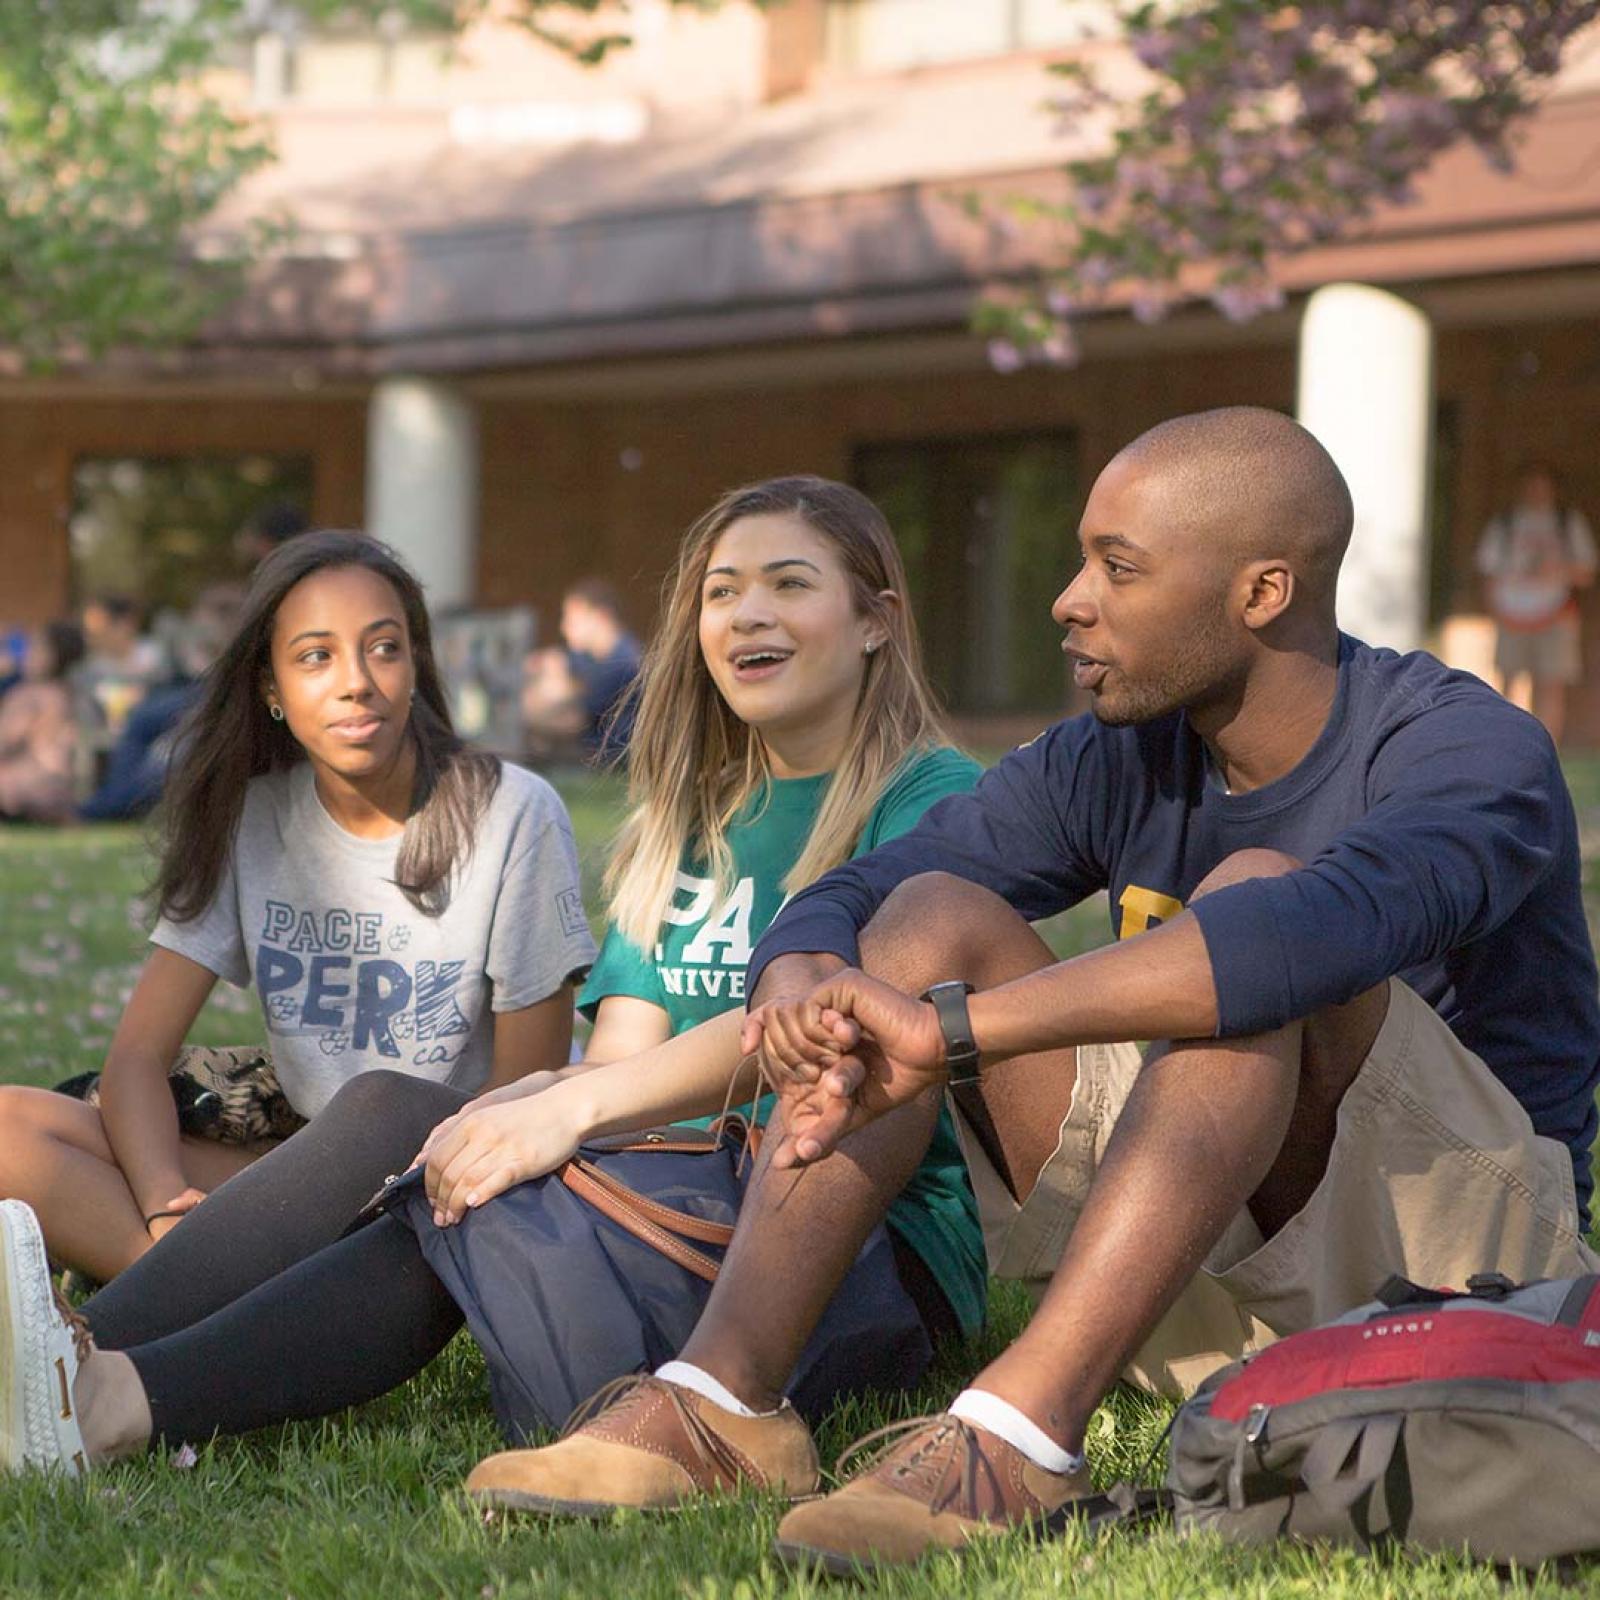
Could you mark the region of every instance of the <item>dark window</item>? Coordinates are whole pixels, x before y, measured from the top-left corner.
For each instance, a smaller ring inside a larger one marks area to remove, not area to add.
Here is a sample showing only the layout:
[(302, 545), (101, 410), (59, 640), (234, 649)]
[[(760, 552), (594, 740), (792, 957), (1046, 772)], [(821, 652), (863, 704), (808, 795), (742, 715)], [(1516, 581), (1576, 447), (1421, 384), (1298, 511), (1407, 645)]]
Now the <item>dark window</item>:
[(887, 514), (902, 551), (930, 675), (950, 708), (965, 713), (1060, 712), (1067, 701), (1067, 674), (1050, 606), (1077, 565), (1079, 477), (1076, 441), (1070, 433), (863, 445), (853, 455), (854, 480)]
[(311, 505), (313, 468), (310, 457), (253, 455), (228, 457), (84, 457), (75, 464), (70, 532), (74, 592), (80, 600), (94, 594), (122, 594), (139, 601), (148, 613), (166, 609), (185, 611), (209, 583), (245, 575), (234, 549), (234, 536), (252, 514), (275, 502), (289, 502), (303, 509)]

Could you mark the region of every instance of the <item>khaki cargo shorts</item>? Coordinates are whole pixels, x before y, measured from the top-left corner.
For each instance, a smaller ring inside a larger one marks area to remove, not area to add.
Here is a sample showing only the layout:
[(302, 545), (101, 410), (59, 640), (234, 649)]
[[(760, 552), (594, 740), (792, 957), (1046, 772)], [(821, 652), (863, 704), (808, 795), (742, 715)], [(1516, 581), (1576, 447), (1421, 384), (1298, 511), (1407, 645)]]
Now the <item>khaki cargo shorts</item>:
[[(1327, 1171), (1305, 1207), (1268, 1241), (1243, 1209), (1127, 1370), (1129, 1380), (1164, 1394), (1187, 1395), (1216, 1368), (1284, 1334), (1319, 1324), (1367, 1300), (1391, 1272), (1428, 1286), (1462, 1285), (1473, 1272), (1499, 1271), (1516, 1280), (1600, 1271), (1600, 1260), (1579, 1235), (1571, 1158), (1567, 1145), (1535, 1134), (1521, 1105), (1420, 997), (1398, 980), (1391, 980), (1388, 1013), (1374, 1045), (1341, 1103)], [(1142, 1060), (1137, 1044), (1079, 1047), (1076, 1089), (1056, 1147), (1026, 1202), (1018, 1206), (958, 1114), (956, 1119), (979, 1204), (990, 1269), (998, 1277), (1022, 1280), (1040, 1297), (1059, 1261)]]

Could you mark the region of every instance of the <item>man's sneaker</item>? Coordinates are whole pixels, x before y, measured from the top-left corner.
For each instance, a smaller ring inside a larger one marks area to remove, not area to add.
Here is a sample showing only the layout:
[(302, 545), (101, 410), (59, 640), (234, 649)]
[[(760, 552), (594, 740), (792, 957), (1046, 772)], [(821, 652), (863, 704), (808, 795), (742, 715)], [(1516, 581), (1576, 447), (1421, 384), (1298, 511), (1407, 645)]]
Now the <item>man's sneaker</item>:
[(843, 1575), (880, 1565), (913, 1563), (934, 1550), (962, 1548), (973, 1539), (1043, 1520), (1069, 1502), (1091, 1494), (1088, 1470), (1059, 1474), (1039, 1467), (1009, 1443), (961, 1419), (942, 1414), (891, 1425), (859, 1440), (840, 1457), (840, 1470), (876, 1445), (880, 1448), (861, 1473), (835, 1493), (790, 1510), (777, 1529), (776, 1552), (787, 1563)]
[(816, 1491), (821, 1475), (809, 1430), (786, 1401), (779, 1410), (746, 1419), (689, 1390), (651, 1376), (630, 1374), (607, 1385), (575, 1412), (557, 1443), (544, 1448), (506, 1451), (481, 1461), (466, 1481), (467, 1493), (483, 1504), (574, 1517), (603, 1517), (620, 1508), (666, 1511), (702, 1494), (727, 1494), (747, 1485), (793, 1498)]
[(44, 1241), (32, 1209), (20, 1200), (0, 1200), (0, 1468), (13, 1472), (31, 1468), (59, 1468), (75, 1478), (87, 1472), (87, 1458), (74, 1404), (73, 1381), (90, 1343), (86, 1323), (60, 1301), (53, 1286)]

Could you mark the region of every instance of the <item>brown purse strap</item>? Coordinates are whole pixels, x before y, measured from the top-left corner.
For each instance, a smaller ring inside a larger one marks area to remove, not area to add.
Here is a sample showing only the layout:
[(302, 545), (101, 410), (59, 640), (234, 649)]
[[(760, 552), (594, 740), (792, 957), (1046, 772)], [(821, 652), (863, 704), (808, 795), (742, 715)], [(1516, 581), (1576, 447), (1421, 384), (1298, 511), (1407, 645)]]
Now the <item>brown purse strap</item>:
[[(682, 1214), (661, 1206), (603, 1174), (589, 1162), (574, 1157), (558, 1169), (563, 1183), (604, 1215), (684, 1269), (709, 1282), (716, 1282), (718, 1263), (653, 1220), (650, 1211), (693, 1222), (702, 1227), (720, 1226), (682, 1218)], [(724, 1228), (725, 1234), (731, 1238), (732, 1228)]]
[(640, 1193), (582, 1157), (576, 1157), (568, 1164), (578, 1168), (595, 1183), (605, 1188), (617, 1202), (657, 1225), (684, 1237), (725, 1248), (732, 1239), (733, 1227), (677, 1210)]

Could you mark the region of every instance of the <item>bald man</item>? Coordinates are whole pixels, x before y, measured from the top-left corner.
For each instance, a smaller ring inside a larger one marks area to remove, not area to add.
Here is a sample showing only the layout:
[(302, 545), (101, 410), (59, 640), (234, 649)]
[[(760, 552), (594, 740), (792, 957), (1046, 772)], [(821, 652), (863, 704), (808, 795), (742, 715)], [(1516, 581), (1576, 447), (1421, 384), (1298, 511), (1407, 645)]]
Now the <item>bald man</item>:
[[(1333, 591), (1353, 518), (1346, 484), (1315, 438), (1278, 413), (1237, 407), (1173, 420), (1140, 437), (1100, 474), (1081, 519), (1082, 566), (1052, 607), (1091, 713), (1056, 724), (899, 840), (830, 874), (792, 899), (753, 955), (746, 1038), (785, 1079), (783, 1112), (703, 1319), (682, 1355), (551, 1449), (491, 1457), (469, 1485), (486, 1499), (558, 1510), (577, 1502), (658, 1506), (744, 1478), (798, 1495), (814, 1485), (809, 1439), (780, 1396), (810, 1329), (895, 1184), (914, 1168), (947, 1085), (960, 1107), (993, 1270), (1034, 1284), (1042, 1300), (1026, 1331), (940, 1415), (924, 1420), (838, 1492), (794, 1509), (779, 1528), (780, 1552), (840, 1569), (901, 1561), (1048, 1514), (1089, 1491), (1082, 1446), (1090, 1413), (1119, 1375), (1178, 1394), (1245, 1349), (1344, 1312), (1395, 1272), (1435, 1285), (1494, 1270), (1518, 1280), (1596, 1270), (1583, 1238), (1600, 1061), (1600, 1000), (1583, 907), (1575, 817), (1551, 743), (1537, 724), (1471, 677), (1340, 634)], [(1059, 963), (1029, 924), (1107, 889), (1116, 943)]]

